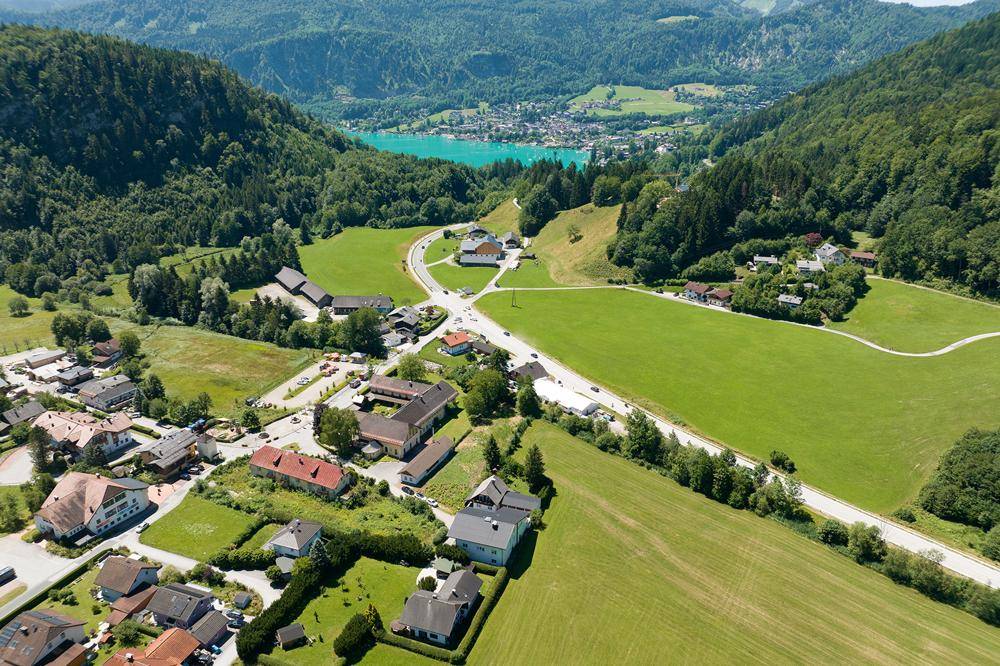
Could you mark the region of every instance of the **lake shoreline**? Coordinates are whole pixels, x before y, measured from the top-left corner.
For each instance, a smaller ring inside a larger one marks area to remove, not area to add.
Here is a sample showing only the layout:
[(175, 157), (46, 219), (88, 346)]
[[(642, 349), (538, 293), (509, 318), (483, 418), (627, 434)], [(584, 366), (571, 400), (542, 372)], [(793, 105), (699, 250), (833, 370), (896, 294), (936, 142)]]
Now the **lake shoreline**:
[(519, 160), (527, 166), (543, 159), (557, 159), (566, 164), (575, 161), (580, 168), (589, 160), (589, 152), (581, 150), (454, 138), (440, 135), (385, 132), (359, 132), (345, 131), (350, 136), (359, 139), (377, 149), (425, 158), (438, 158), (478, 167), (507, 159)]

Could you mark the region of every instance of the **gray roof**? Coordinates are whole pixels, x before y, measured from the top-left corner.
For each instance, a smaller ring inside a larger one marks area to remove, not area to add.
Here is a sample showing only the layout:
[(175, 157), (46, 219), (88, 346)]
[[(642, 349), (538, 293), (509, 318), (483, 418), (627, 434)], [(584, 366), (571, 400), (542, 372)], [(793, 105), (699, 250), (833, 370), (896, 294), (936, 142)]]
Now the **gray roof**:
[(462, 265), (478, 265), (497, 266), (497, 255), (488, 255), (464, 254), (459, 259), (459, 263)]
[(438, 598), (448, 601), (456, 601), (462, 603), (469, 603), (474, 601), (482, 586), (483, 582), (476, 574), (467, 569), (461, 569), (450, 574), (438, 592)]
[(228, 624), (228, 619), (221, 611), (213, 610), (207, 613), (194, 624), (189, 631), (203, 646), (208, 647), (212, 645), (215, 640), (226, 628)]
[(380, 295), (374, 296), (334, 296), (331, 305), (336, 309), (346, 308), (353, 309), (358, 309), (363, 307), (367, 307), (375, 309), (388, 309), (393, 307), (392, 299), (388, 296)]
[(294, 269), (287, 267), (282, 268), (274, 278), (282, 287), (291, 292), (296, 292), (308, 279), (300, 272)]
[(527, 514), (514, 509), (502, 508), (496, 511), (484, 509), (470, 508), (464, 508), (455, 515), (453, 522), (447, 537), (501, 549), (506, 547), (520, 522), (528, 519)]
[(8, 389), (11, 385), (10, 383), (6, 381), (3, 377), (0, 377), (0, 390)]
[(111, 377), (92, 380), (81, 385), (79, 389), (80, 394), (88, 395), (105, 400), (111, 400), (121, 395), (134, 391), (136, 387), (128, 377), (122, 373)]
[(149, 464), (162, 468), (170, 468), (188, 456), (188, 449), (197, 439), (197, 435), (187, 427), (172, 432), (158, 440), (150, 447), (149, 452), (153, 458)]
[(367, 412), (354, 412), (359, 424), (360, 434), (363, 439), (371, 439), (379, 441), (386, 441), (402, 445), (410, 437), (410, 426), (405, 422), (384, 416), (380, 414)]
[(193, 587), (176, 583), (171, 583), (166, 585), (159, 587), (147, 605), (147, 610), (157, 615), (169, 618), (175, 621), (181, 620), (190, 625), (194, 618), (194, 614), (198, 607), (199, 602), (207, 597), (212, 597), (211, 593), (206, 592)]
[(422, 394), (433, 386), (427, 383), (404, 380), (379, 374), (372, 376), (369, 382), (370, 390), (376, 393), (383, 392), (381, 391), (400, 393), (415, 397)]
[(785, 294), (780, 294), (777, 299), (779, 303), (793, 305), (800, 305), (804, 301), (801, 297)]
[(393, 415), (391, 419), (416, 426), (422, 426), (428, 418), (458, 396), (458, 391), (443, 379), (412, 400)]
[(295, 623), (278, 629), (276, 633), (277, 639), (280, 644), (285, 644), (297, 641), (302, 640), (306, 637), (303, 625), (299, 623)]
[(450, 637), (455, 625), (458, 614), (463, 605), (474, 603), (482, 586), (482, 580), (471, 571), (463, 569), (451, 573), (437, 593), (421, 590), (417, 591), (407, 599), (400, 622), (408, 627), (416, 628)]
[(285, 556), (280, 556), (275, 559), (275, 564), (283, 574), (291, 574), (294, 565), (295, 559)]
[(267, 545), (277, 545), (291, 549), (300, 550), (316, 535), (322, 531), (322, 524), (295, 519), (276, 532), (267, 543)]
[(329, 299), (329, 294), (318, 285), (311, 281), (307, 280), (300, 288), (300, 293), (314, 304), (318, 305), (325, 299)]
[(526, 363), (514, 369), (512, 372), (515, 376), (527, 376), (534, 380), (540, 379), (548, 376), (548, 373), (540, 362), (532, 361), (533, 362)]
[(402, 468), (398, 474), (405, 474), (417, 479), (421, 478), (454, 448), (454, 441), (448, 436), (439, 436), (428, 444)]
[(501, 236), (499, 240), (505, 244), (510, 241), (514, 241), (520, 244), (520, 239), (518, 235), (512, 231), (508, 231)]
[(93, 376), (93, 371), (90, 367), (73, 366), (66, 369), (56, 375), (59, 380), (66, 381), (70, 381), (79, 380), (83, 378), (88, 378)]
[(495, 506), (516, 508), (529, 511), (540, 508), (541, 504), (540, 498), (511, 490), (501, 478), (496, 475), (492, 475), (479, 484), (476, 489), (472, 491), (466, 499), (467, 503), (482, 495), (488, 496)]
[(487, 356), (491, 355), (498, 350), (498, 347), (487, 342), (478, 339), (472, 340), (472, 348), (476, 351)]
[(26, 403), (18, 407), (13, 408), (2, 413), (2, 419), (12, 426), (25, 421), (33, 420), (45, 412), (46, 410), (37, 400), (31, 400)]

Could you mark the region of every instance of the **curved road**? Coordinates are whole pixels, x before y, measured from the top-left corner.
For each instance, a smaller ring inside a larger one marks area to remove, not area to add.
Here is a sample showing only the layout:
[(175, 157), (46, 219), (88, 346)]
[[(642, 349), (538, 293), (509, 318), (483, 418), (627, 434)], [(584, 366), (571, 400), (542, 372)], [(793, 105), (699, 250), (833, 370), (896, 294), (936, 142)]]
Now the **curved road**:
[[(477, 310), (464, 311), (484, 294), (497, 290), (496, 281), (507, 269), (517, 253), (504, 263), (497, 275), (481, 293), (465, 299), (452, 292), (447, 292), (430, 274), (424, 262), (424, 250), (429, 243), (443, 235), (444, 229), (439, 229), (418, 240), (409, 250), (407, 260), (413, 271), (429, 294), (429, 301), (448, 309), (450, 315), (444, 326), (452, 329), (460, 327), (476, 332), (505, 347), (516, 363), (540, 360), (552, 376), (567, 388), (587, 396), (609, 409), (623, 415), (635, 407), (602, 387), (597, 394), (590, 389), (596, 384), (505, 331), (501, 326)], [(913, 552), (936, 551), (943, 555), (942, 566), (954, 572), (995, 588), (1000, 587), (1000, 567), (946, 545), (878, 515), (859, 508), (815, 488), (802, 484), (802, 502), (810, 508), (847, 524), (860, 522), (878, 527), (887, 542)], [(687, 431), (644, 409), (664, 434), (675, 433), (682, 443), (700, 447), (716, 455), (724, 448), (721, 444)], [(752, 468), (757, 462), (737, 453), (737, 464)], [(464, 318), (461, 324), (454, 322), (457, 316)], [(449, 228), (453, 231), (465, 225), (457, 225)], [(469, 317), (474, 312), (475, 322)]]

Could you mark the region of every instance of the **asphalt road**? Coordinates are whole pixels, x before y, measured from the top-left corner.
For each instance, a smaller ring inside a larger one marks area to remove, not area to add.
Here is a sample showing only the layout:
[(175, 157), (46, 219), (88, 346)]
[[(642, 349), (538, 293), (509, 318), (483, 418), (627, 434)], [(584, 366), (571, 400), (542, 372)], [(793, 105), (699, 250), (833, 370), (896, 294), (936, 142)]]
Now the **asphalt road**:
[[(467, 299), (446, 290), (429, 274), (424, 261), (424, 248), (444, 234), (442, 228), (420, 239), (410, 249), (407, 262), (430, 295), (429, 301), (448, 309), (451, 314), (443, 328), (461, 328), (478, 333), (509, 351), (515, 364), (538, 359), (556, 381), (560, 381), (564, 387), (582, 394), (615, 412), (625, 414), (636, 407), (514, 336), (506, 333), (505, 329), (474, 308), (474, 302), (483, 295), (497, 290), (496, 282), (508, 268), (514, 256), (506, 262), (491, 283), (478, 294)], [(887, 542), (915, 553), (937, 550), (943, 557), (941, 565), (954, 572), (995, 588), (1000, 587), (1000, 567), (962, 552), (883, 517), (859, 508), (821, 490), (802, 484), (802, 501), (809, 508), (848, 524), (859, 522), (878, 527)], [(722, 451), (723, 445), (687, 431), (648, 411), (646, 412), (665, 434), (675, 433), (682, 443), (700, 447), (714, 454)], [(758, 462), (737, 454), (737, 463), (752, 468)], [(455, 324), (456, 314), (462, 317), (462, 324)], [(464, 309), (471, 305), (474, 318)]]

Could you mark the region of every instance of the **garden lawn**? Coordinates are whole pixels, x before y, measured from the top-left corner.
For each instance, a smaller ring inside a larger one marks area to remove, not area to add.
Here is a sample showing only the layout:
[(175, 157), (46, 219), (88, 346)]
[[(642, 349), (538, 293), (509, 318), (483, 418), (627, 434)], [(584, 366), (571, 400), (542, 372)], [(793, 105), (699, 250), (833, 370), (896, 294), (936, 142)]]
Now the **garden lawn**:
[(175, 553), (204, 562), (235, 539), (252, 521), (250, 516), (239, 511), (222, 506), (190, 493), (181, 503), (164, 517), (151, 524), (149, 528), (141, 534), (140, 542), (149, 546)]
[(367, 295), (386, 294), (392, 297), (396, 306), (420, 302), (427, 296), (404, 268), (404, 262), (409, 248), (417, 238), (430, 232), (435, 227), (425, 226), (399, 229), (349, 228), (331, 238), (318, 240), (312, 244), (299, 247), (299, 252), (303, 270), (308, 277), (332, 295)]
[(47, 312), (41, 309), (41, 300), (32, 298), (28, 300), (30, 307), (29, 315), (22, 317), (15, 317), (11, 316), (8, 304), (11, 299), (18, 295), (9, 286), (0, 284), (0, 355), (5, 355), (31, 348), (54, 344), (50, 328), (55, 312)]
[[(23, 520), (26, 521), (30, 517), (27, 507), (24, 503), (23, 497), (19, 487), (17, 486), (0, 486), (0, 498), (6, 495), (9, 495), (14, 497), (20, 509)], [(0, 535), (8, 533), (1, 527), (0, 528)], [(5, 456), (0, 455), (0, 462)]]
[(871, 510), (888, 513), (914, 497), (936, 467), (939, 456), (970, 427), (1000, 427), (1000, 339), (981, 341), (939, 357), (919, 358), (900, 357), (877, 351), (853, 340), (804, 327), (695, 307), (632, 291), (602, 290), (524, 291), (517, 294), (518, 308), (511, 308), (509, 294), (489, 294), (476, 304), (503, 326), (598, 383), (657, 412), (682, 421), (731, 447), (765, 460), (773, 449), (785, 450), (795, 462), (802, 480)]
[[(562, 211), (540, 231), (526, 251), (535, 253), (539, 259), (522, 261), (521, 266), (515, 271), (506, 273), (499, 282), (505, 287), (595, 286), (608, 284), (608, 279), (632, 280), (631, 271), (612, 265), (606, 257), (605, 248), (613, 240), (617, 230), (618, 209), (614, 207), (596, 207), (589, 204), (578, 208)], [(572, 240), (569, 231), (575, 228), (578, 240)]]
[[(401, 614), (406, 597), (416, 590), (416, 580), (421, 568), (400, 566), (362, 557), (339, 579), (329, 580), (323, 592), (309, 603), (295, 621), (303, 624), (307, 636), (313, 639), (311, 644), (283, 652), (279, 647), (273, 654), (280, 659), (303, 666), (328, 664), (334, 661), (333, 642), (351, 617), (356, 613), (363, 612), (371, 602), (377, 608), (386, 627)], [(389, 654), (400, 650), (391, 647)], [(403, 651), (403, 655), (410, 656), (408, 652)]]
[(249, 539), (240, 546), (241, 549), (252, 550), (261, 549), (267, 542), (282, 526), (275, 523), (268, 523), (261, 528)]
[(605, 454), (549, 424), (538, 422), (525, 435), (524, 446), (538, 442), (557, 493), (545, 514), (546, 528), (520, 544), (522, 561), (513, 563), (509, 585), (485, 624), (467, 663), (479, 664), (847, 663), (993, 663), (1000, 652), (1000, 631), (959, 610), (931, 600), (771, 520), (721, 505), (624, 459)]
[(447, 289), (455, 291), (461, 288), (468, 287), (477, 293), (483, 290), (498, 272), (497, 267), (473, 266), (460, 266), (448, 263), (442, 263), (428, 269), (434, 279)]
[(844, 322), (831, 322), (829, 327), (857, 335), (887, 348), (907, 352), (925, 352), (937, 350), (964, 338), (983, 333), (1000, 332), (1000, 306), (971, 300), (941, 292), (884, 279), (869, 279), (870, 289), (850, 312)]
[[(85, 622), (85, 633), (89, 633), (95, 630), (100, 623), (104, 621), (110, 610), (110, 604), (98, 601), (91, 595), (91, 590), (95, 584), (95, 580), (99, 570), (98, 566), (93, 566), (82, 574), (80, 578), (58, 589), (69, 589), (73, 591), (76, 603), (54, 602), (45, 597), (33, 608), (51, 610), (78, 620)], [(96, 606), (99, 612), (93, 611)]]
[(460, 238), (453, 236), (450, 238), (440, 237), (431, 242), (425, 250), (425, 263), (430, 264), (447, 258), (453, 255), (459, 249), (461, 240)]
[(214, 414), (231, 417), (242, 412), (246, 397), (263, 395), (270, 389), (291, 377), (309, 364), (314, 356), (312, 351), (282, 348), (269, 343), (253, 341), (186, 326), (157, 326), (137, 327), (123, 323), (118, 331), (130, 328), (136, 331), (142, 343), (142, 350), (150, 364), (150, 372), (158, 375), (165, 385), (169, 396), (189, 400), (204, 390), (212, 397)]
[(428, 497), (433, 497), (447, 510), (454, 513), (463, 508), (466, 497), (476, 485), (486, 477), (488, 473), (483, 457), (482, 448), (478, 442), (472, 441), (474, 437), (469, 437), (456, 451), (448, 462), (434, 474), (424, 486), (423, 491)]

